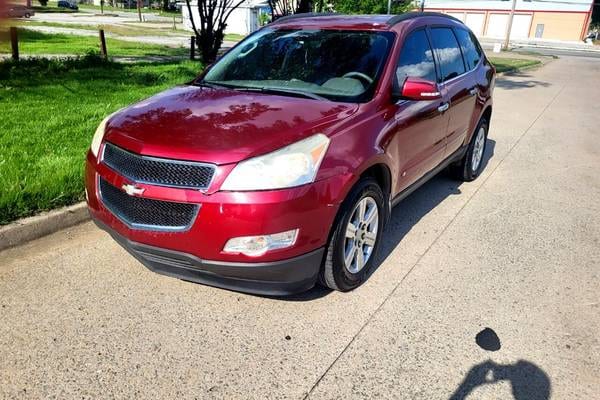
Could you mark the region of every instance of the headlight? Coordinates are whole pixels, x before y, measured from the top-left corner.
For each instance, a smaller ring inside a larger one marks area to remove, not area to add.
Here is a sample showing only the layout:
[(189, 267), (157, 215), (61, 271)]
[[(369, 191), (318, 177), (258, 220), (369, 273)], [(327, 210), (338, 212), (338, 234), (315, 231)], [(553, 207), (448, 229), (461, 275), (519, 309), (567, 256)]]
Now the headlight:
[(229, 191), (260, 190), (278, 189), (298, 186), (313, 182), (329, 145), (329, 138), (322, 134), (317, 134), (271, 153), (241, 162), (233, 169), (222, 185), (221, 189)]
[(123, 109), (114, 112), (103, 119), (97, 128), (93, 137), (90, 148), (95, 157), (97, 157), (104, 135), (107, 122), (116, 114)]

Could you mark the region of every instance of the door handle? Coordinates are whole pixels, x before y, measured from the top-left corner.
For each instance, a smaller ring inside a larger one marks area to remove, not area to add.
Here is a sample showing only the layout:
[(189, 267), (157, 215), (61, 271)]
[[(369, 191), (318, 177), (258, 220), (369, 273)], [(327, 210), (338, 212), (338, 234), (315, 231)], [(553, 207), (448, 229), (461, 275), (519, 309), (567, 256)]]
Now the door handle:
[(441, 113), (444, 112), (449, 109), (449, 104), (450, 103), (446, 102), (444, 103), (438, 107), (438, 111)]
[(469, 92), (471, 96), (477, 95), (478, 93), (478, 89), (479, 88), (475, 87), (471, 89), (470, 92)]

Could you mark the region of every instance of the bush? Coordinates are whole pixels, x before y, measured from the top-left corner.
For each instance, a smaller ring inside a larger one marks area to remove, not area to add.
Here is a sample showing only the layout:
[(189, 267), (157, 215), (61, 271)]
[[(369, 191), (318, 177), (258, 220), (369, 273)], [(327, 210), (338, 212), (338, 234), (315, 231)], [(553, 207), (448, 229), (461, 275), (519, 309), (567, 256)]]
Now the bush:
[(48, 0), (38, 0), (39, 3), (44, 7), (46, 7), (48, 3)]

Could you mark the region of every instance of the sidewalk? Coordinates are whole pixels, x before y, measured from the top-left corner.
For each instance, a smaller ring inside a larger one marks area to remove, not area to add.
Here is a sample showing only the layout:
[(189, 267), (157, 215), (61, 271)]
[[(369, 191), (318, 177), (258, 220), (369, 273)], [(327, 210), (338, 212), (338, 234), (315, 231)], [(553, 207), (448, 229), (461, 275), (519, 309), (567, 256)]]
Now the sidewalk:
[[(528, 47), (533, 48), (554, 49), (559, 50), (565, 50), (587, 52), (600, 53), (600, 47), (582, 42), (558, 41), (534, 40), (512, 40), (511, 38), (510, 45), (512, 49), (524, 48)], [(504, 40), (500, 39), (480, 38), (480, 42), (484, 47), (492, 47), (497, 43), (503, 44)]]

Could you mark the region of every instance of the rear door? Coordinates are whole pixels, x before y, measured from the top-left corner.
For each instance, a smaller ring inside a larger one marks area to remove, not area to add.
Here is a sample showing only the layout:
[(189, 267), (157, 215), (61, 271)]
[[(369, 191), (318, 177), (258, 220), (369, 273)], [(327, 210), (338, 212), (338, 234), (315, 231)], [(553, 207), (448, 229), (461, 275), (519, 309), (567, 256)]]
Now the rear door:
[(445, 137), (447, 147), (445, 156), (449, 156), (458, 149), (468, 135), (475, 106), (477, 90), (473, 77), (470, 76), (468, 67), (463, 58), (461, 49), (452, 27), (432, 27), (430, 31), (433, 47), (439, 67), (439, 83), (441, 91), (447, 101), (449, 120)]
[[(391, 145), (391, 151), (397, 155), (398, 163), (398, 184), (400, 190), (404, 189), (440, 163), (444, 155), (445, 147), (445, 134), (448, 122), (447, 113), (438, 110), (443, 101), (438, 99), (421, 101), (401, 100), (395, 105), (395, 122), (394, 133)], [(404, 83), (407, 77), (420, 78), (433, 82), (437, 82), (436, 68), (432, 50), (425, 27), (409, 33), (404, 40), (395, 72), (400, 88)]]

